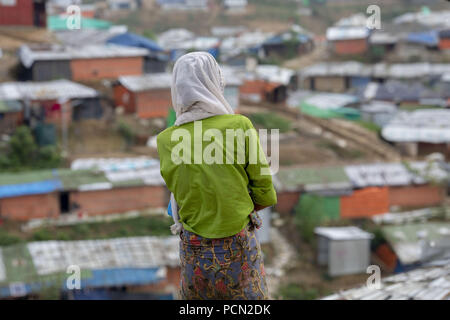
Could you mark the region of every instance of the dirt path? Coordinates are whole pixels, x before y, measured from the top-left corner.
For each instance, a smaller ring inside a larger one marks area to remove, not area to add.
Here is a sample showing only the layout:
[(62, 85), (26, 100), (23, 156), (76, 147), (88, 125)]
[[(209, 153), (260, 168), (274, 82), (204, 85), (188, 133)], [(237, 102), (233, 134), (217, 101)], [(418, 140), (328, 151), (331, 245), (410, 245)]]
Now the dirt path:
[(294, 250), (286, 239), (277, 228), (273, 227), (271, 229), (271, 234), (272, 244), (274, 248), (275, 256), (270, 258), (273, 264), (266, 266), (266, 279), (269, 291), (269, 295), (273, 300), (278, 290), (281, 279), (285, 274), (285, 270), (289, 265), (295, 258), (296, 254)]
[(301, 56), (284, 62), (283, 67), (289, 68), (294, 70), (298, 70), (305, 67), (312, 65), (321, 61), (326, 61), (328, 58), (328, 54), (325, 41), (320, 40), (316, 40), (315, 45), (315, 49), (311, 52), (307, 54)]

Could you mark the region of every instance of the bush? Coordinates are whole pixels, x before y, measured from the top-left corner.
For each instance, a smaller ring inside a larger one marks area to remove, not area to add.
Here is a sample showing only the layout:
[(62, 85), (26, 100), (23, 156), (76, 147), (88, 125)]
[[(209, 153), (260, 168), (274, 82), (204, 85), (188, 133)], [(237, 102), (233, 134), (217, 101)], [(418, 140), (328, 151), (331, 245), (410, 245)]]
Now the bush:
[(0, 246), (6, 246), (16, 244), (21, 242), (22, 240), (18, 237), (7, 232), (3, 230), (0, 230)]
[(281, 287), (278, 292), (278, 298), (280, 298), (284, 300), (313, 300), (318, 298), (319, 294), (318, 290), (314, 289), (315, 288), (308, 289), (296, 284), (291, 283)]
[(133, 145), (135, 140), (135, 134), (131, 127), (126, 123), (122, 121), (118, 123), (118, 131), (124, 140), (127, 148)]
[(49, 145), (41, 148), (39, 148), (29, 128), (25, 126), (19, 126), (12, 136), (6, 148), (6, 153), (4, 156), (0, 156), (0, 169), (7, 171), (18, 171), (34, 169), (47, 169), (59, 167), (62, 161), (62, 158), (57, 147)]
[(381, 132), (381, 127), (380, 127), (374, 123), (366, 121), (360, 120), (356, 120), (355, 122), (366, 129), (370, 131), (374, 132), (378, 134)]
[(249, 116), (249, 118), (255, 126), (258, 126), (267, 129), (279, 129), (281, 133), (289, 131), (291, 128), (291, 122), (285, 118), (281, 117), (274, 113), (254, 113)]
[(31, 238), (32, 241), (40, 241), (55, 240), (56, 236), (51, 230), (47, 229), (41, 229), (34, 232)]

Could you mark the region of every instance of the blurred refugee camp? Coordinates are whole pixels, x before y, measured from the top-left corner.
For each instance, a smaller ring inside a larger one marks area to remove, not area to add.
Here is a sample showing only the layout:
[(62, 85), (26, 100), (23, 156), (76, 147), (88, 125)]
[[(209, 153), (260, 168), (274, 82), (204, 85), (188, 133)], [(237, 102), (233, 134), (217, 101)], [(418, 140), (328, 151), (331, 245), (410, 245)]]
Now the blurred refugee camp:
[[(178, 238), (170, 233), (171, 218), (166, 213), (170, 195), (161, 176), (155, 136), (176, 121), (171, 99), (172, 69), (177, 58), (192, 51), (208, 51), (220, 63), (226, 84), (224, 94), (234, 112), (248, 117), (257, 129), (279, 129), (279, 170), (272, 175), (279, 203), (260, 212), (264, 224), (257, 234), (262, 247), (270, 297), (279, 300), (330, 299), (387, 299), (450, 300), (450, 2), (442, 0), (29, 0), (0, 0), (0, 299), (66, 299), (70, 300), (147, 299), (179, 299), (180, 270)], [(66, 285), (73, 266), (79, 267), (80, 288), (74, 290)], [(375, 275), (376, 291), (366, 283), (369, 277)]]

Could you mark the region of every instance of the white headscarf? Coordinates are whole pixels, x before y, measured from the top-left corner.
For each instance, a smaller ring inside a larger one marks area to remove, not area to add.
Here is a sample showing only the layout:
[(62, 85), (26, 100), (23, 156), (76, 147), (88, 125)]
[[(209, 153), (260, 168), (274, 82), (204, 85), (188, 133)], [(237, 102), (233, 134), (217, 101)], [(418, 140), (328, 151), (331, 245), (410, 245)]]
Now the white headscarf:
[(185, 55), (178, 59), (175, 64), (173, 72), (171, 93), (173, 106), (176, 113), (176, 120), (175, 125), (179, 125), (217, 115), (230, 114), (234, 113), (223, 94), (225, 85), (223, 77), (220, 68), (218, 64), (212, 55), (206, 52), (194, 52)]

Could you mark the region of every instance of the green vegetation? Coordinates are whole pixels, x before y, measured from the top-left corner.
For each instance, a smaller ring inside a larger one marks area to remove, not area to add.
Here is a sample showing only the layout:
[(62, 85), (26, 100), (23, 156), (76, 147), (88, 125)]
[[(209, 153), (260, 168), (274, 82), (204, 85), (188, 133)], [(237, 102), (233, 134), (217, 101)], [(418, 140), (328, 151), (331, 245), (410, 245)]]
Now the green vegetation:
[(145, 37), (155, 41), (157, 40), (157, 35), (151, 30), (146, 30), (141, 34)]
[(279, 288), (277, 296), (278, 299), (287, 300), (313, 300), (319, 298), (319, 293), (317, 289), (313, 288), (306, 288), (300, 285), (290, 283)]
[(381, 127), (380, 127), (372, 122), (361, 120), (355, 120), (354, 122), (368, 130), (374, 132), (378, 134), (381, 132)]
[(20, 171), (36, 169), (46, 169), (60, 167), (62, 160), (59, 150), (56, 146), (49, 145), (42, 147), (38, 146), (29, 128), (25, 126), (19, 126), (16, 130), (7, 144), (5, 155), (0, 156), (0, 170), (9, 171)]
[(281, 133), (289, 131), (291, 128), (291, 122), (285, 118), (281, 117), (274, 113), (256, 113), (249, 115), (249, 120), (251, 120), (255, 127), (261, 127), (267, 129), (279, 129)]
[(22, 241), (20, 237), (16, 236), (5, 230), (0, 228), (0, 246), (7, 246), (19, 243)]
[(64, 240), (69, 241), (91, 239), (102, 239), (122, 237), (147, 236), (166, 236), (170, 235), (170, 226), (172, 222), (171, 218), (167, 216), (147, 216), (109, 222), (101, 222), (77, 224), (72, 226), (54, 227), (52, 226), (40, 228), (30, 233), (24, 233), (18, 236), (9, 231), (9, 232), (4, 229), (0, 229), (0, 246), (5, 246), (19, 243), (23, 241), (35, 241)]
[(118, 125), (117, 130), (124, 140), (125, 144), (125, 148), (128, 148), (134, 145), (136, 136), (135, 132), (133, 130), (130, 125), (123, 121), (120, 121)]
[(423, 105), (400, 105), (399, 108), (400, 110), (405, 111), (413, 111), (421, 109), (440, 109), (442, 108), (437, 106)]
[(335, 153), (341, 158), (346, 159), (351, 159), (351, 160), (360, 158), (364, 156), (363, 152), (359, 150), (354, 149), (342, 148), (340, 147), (336, 144), (335, 143), (324, 140), (316, 144), (319, 147), (326, 148), (331, 150)]

